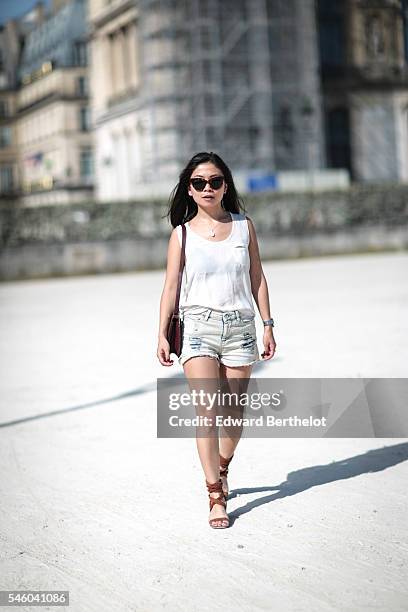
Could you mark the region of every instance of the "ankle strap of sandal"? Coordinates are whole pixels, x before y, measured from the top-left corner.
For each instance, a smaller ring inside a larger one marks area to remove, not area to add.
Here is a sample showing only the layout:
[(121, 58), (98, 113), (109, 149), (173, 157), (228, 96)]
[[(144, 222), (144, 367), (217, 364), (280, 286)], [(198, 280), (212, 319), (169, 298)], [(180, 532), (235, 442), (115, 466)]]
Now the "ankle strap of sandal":
[[(209, 494), (210, 510), (212, 509), (215, 504), (222, 505), (225, 509), (227, 504), (226, 501), (225, 496), (223, 492), (221, 479), (220, 479), (214, 483), (209, 483), (206, 479), (206, 483)], [(211, 497), (210, 493), (214, 492), (218, 492), (220, 496), (216, 497)]]
[(220, 474), (221, 472), (223, 476), (227, 476), (228, 472), (228, 467), (234, 455), (227, 459), (225, 458), (220, 454), (219, 456), (220, 468)]
[(217, 479), (219, 480), (214, 483), (209, 483), (206, 479), (206, 483), (207, 489), (209, 493), (216, 492), (223, 492), (221, 479)]
[(222, 505), (225, 509), (227, 505), (227, 504), (224, 496), (222, 494), (222, 497), (214, 498), (210, 496), (209, 495), (210, 506), (210, 510), (212, 509), (215, 504), (217, 504)]

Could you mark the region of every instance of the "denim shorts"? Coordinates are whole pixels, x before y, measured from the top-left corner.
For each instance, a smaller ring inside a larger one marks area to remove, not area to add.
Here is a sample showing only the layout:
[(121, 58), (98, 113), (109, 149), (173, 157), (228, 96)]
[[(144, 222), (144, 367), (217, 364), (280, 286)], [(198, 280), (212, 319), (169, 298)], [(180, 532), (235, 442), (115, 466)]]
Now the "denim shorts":
[(181, 310), (181, 318), (184, 324), (183, 329), (183, 339), (182, 352), (178, 359), (181, 366), (189, 359), (196, 356), (208, 356), (216, 359), (224, 365), (234, 367), (249, 365), (260, 360), (257, 345), (255, 314), (241, 315), (240, 310), (222, 311), (200, 307), (187, 307)]

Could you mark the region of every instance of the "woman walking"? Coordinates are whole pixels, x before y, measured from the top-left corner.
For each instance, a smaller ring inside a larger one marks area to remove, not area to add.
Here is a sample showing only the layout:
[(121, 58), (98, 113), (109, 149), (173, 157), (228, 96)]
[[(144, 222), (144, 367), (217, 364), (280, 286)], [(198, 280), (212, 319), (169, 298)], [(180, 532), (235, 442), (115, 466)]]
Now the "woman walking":
[[(195, 379), (211, 379), (229, 387), (234, 380), (241, 380), (240, 391), (248, 384), (253, 364), (260, 360), (257, 346), (254, 299), (264, 324), (262, 360), (272, 359), (276, 346), (273, 334), (273, 320), (270, 315), (268, 288), (261, 264), (255, 229), (251, 220), (242, 213), (243, 207), (235, 187), (230, 169), (217, 154), (204, 152), (193, 156), (181, 173), (179, 182), (172, 193), (168, 213), (173, 229), (169, 240), (166, 277), (161, 299), (157, 356), (162, 366), (171, 366), (167, 329), (175, 304), (182, 239), (182, 224), (186, 225), (185, 261), (179, 308), (184, 325), (182, 351), (178, 359), (191, 386)], [(224, 435), (218, 436), (214, 424), (208, 436), (196, 437), (197, 447), (209, 494), (210, 510), (209, 525), (214, 528), (229, 527), (229, 520), (226, 511), (226, 498), (228, 494), (228, 467), (241, 436), (242, 427), (225, 428)]]

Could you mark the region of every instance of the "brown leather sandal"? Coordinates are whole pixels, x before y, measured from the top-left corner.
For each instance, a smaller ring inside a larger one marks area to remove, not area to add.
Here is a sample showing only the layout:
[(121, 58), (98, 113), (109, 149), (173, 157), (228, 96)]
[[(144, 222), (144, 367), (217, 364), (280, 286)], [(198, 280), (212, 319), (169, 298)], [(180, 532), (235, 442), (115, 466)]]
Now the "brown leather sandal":
[[(215, 504), (220, 504), (226, 508), (227, 503), (222, 488), (222, 483), (220, 479), (214, 483), (209, 483), (206, 479), (206, 484), (209, 495), (210, 512)], [(229, 520), (228, 516), (223, 518), (217, 518), (209, 519), (209, 525), (213, 528), (217, 529), (229, 527)], [(213, 497), (209, 494), (214, 492), (217, 492), (221, 494), (216, 498)]]
[(219, 455), (220, 469), (220, 477), (222, 480), (223, 488), (223, 492), (226, 498), (227, 498), (229, 491), (227, 479), (228, 471), (228, 467), (234, 455), (234, 454), (229, 458), (227, 459), (221, 456), (221, 454)]

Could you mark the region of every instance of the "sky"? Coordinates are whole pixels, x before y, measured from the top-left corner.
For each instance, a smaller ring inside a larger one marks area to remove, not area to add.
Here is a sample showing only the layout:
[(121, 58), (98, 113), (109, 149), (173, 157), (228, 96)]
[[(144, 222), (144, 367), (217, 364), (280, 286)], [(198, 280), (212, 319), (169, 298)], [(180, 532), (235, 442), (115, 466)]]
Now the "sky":
[[(0, 0), (0, 23), (3, 23), (9, 19), (16, 17), (18, 17), (22, 15), (33, 7), (34, 7), (38, 0)], [(51, 5), (51, 0), (44, 0), (44, 5)]]

